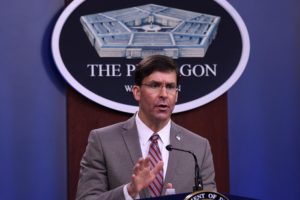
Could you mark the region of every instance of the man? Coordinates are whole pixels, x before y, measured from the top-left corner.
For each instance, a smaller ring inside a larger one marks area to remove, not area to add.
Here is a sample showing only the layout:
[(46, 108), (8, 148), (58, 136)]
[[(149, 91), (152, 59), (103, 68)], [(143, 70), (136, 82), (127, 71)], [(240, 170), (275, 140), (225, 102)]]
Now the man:
[(215, 174), (214, 169), (212, 155), (209, 143), (206, 139), (193, 133), (171, 121), (171, 115), (178, 97), (178, 92), (177, 88), (179, 81), (179, 75), (178, 68), (174, 61), (166, 56), (158, 55), (153, 55), (142, 60), (137, 66), (135, 73), (135, 84), (133, 87), (133, 96), (139, 105), (139, 109), (137, 113), (127, 121), (91, 131), (88, 141), (87, 147), (81, 162), (80, 178), (78, 184), (77, 199), (109, 200), (130, 199), (144, 198), (152, 196), (164, 195), (167, 189), (174, 188), (177, 193), (191, 192), (194, 184), (194, 161), (192, 156), (180, 151), (174, 151), (168, 152), (165, 147), (170, 144), (174, 147), (193, 151), (197, 157), (204, 189), (216, 191), (216, 185), (214, 179)]

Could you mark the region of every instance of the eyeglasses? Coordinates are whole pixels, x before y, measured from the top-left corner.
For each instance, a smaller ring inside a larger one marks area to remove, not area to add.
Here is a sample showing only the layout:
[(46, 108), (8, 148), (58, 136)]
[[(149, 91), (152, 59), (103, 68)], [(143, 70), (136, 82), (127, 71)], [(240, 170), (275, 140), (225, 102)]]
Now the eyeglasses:
[(153, 82), (149, 83), (141, 84), (142, 86), (146, 86), (150, 90), (155, 93), (157, 93), (161, 91), (164, 87), (166, 88), (166, 92), (169, 94), (175, 94), (178, 90), (177, 86), (175, 85), (177, 84), (171, 83), (164, 84), (157, 82)]

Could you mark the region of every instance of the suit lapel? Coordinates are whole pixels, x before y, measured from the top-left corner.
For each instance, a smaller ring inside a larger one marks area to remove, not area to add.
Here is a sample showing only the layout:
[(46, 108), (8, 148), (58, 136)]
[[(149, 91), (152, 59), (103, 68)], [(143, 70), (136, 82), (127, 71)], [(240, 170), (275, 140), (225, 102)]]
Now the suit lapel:
[[(134, 117), (132, 117), (124, 124), (123, 128), (124, 130), (122, 134), (125, 144), (127, 148), (132, 161), (133, 166), (141, 156), (142, 158), (142, 154), (139, 142), (138, 134), (136, 125)], [(117, 148), (116, 146), (115, 148)]]
[[(178, 151), (172, 150), (174, 151), (170, 151), (169, 155), (168, 166), (166, 174), (164, 187), (163, 190), (163, 195), (165, 192), (167, 183), (172, 183), (174, 178), (175, 172), (178, 166), (181, 166), (179, 165), (180, 159), (180, 154), (178, 154)], [(174, 147), (179, 148), (183, 148), (181, 147), (182, 145), (181, 141), (182, 139), (182, 134), (176, 128), (176, 123), (175, 125), (172, 121), (170, 133), (170, 144)]]
[[(130, 169), (132, 172), (134, 166), (138, 160), (138, 159), (142, 157), (141, 146), (140, 148), (139, 138), (135, 121), (135, 116), (133, 116), (124, 124), (123, 129), (124, 130), (122, 134), (123, 138), (129, 154), (131, 158), (132, 164), (132, 169)], [(141, 198), (145, 198), (150, 195), (148, 195), (148, 191), (149, 190), (145, 189), (140, 192), (140, 196)]]

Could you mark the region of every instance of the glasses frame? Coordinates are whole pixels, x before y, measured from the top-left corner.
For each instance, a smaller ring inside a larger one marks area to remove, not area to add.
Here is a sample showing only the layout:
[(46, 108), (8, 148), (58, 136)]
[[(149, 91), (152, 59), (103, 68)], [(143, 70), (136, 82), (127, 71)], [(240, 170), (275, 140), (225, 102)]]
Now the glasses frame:
[(178, 86), (176, 84), (170, 83), (151, 82), (149, 83), (142, 83), (141, 86), (145, 86), (149, 89), (155, 93), (157, 93), (161, 92), (163, 88), (165, 88), (168, 95), (169, 94), (176, 94), (174, 93), (178, 92)]

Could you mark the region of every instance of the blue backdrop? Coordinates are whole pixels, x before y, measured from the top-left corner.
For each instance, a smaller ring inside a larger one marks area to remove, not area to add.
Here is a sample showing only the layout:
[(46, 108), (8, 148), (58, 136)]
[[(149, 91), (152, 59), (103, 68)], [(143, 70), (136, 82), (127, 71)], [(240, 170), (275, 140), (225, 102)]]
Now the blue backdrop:
[[(251, 53), (249, 63), (242, 77), (228, 93), (230, 167), (230, 187), (233, 194), (263, 199), (298, 199), (300, 195), (300, 98), (300, 15), (298, 11), (300, 7), (300, 2), (296, 0), (253, 1), (228, 0), (237, 9), (248, 27), (251, 41)], [(62, 79), (55, 67), (50, 53), (50, 38), (53, 25), (64, 4), (64, 0), (40, 1), (31, 0), (23, 1), (10, 0), (1, 3), (0, 12), (0, 145), (0, 199), (7, 200), (65, 200), (67, 195), (66, 146), (66, 113), (65, 90), (66, 84)]]

